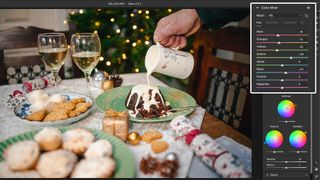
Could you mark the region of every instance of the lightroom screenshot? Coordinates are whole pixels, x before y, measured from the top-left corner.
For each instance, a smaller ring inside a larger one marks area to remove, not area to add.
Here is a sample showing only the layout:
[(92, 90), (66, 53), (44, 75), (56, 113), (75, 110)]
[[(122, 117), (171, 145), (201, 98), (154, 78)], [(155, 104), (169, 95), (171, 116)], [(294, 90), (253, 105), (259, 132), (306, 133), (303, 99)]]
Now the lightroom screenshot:
[(0, 178), (188, 178), (278, 180), (319, 180), (320, 156), (320, 122), (319, 53), (319, 0), (300, 1), (292, 0), (108, 0), (0, 0)]

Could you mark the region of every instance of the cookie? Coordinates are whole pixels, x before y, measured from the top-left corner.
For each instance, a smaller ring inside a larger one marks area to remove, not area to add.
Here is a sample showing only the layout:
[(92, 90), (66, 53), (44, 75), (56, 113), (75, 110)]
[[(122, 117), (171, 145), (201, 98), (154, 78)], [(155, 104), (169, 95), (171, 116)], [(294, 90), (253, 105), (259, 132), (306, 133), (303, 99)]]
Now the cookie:
[(37, 111), (25, 117), (25, 119), (32, 121), (42, 121), (45, 117), (47, 115), (47, 111), (45, 110), (39, 110), (41, 111)]
[(69, 118), (69, 117), (66, 111), (65, 110), (61, 110), (59, 111), (54, 111), (48, 114), (44, 119), (44, 121), (51, 121), (64, 120)]
[(151, 148), (154, 153), (160, 153), (165, 151), (169, 148), (169, 144), (167, 142), (163, 141), (153, 141), (151, 144)]
[(84, 102), (76, 104), (76, 108), (72, 111), (71, 111), (67, 114), (71, 117), (74, 117), (80, 115), (82, 113), (86, 112), (91, 105), (90, 103), (85, 102), (83, 103)]
[(115, 162), (112, 158), (106, 157), (104, 158), (98, 158), (84, 159), (79, 162), (76, 166), (71, 176), (73, 178), (107, 178), (111, 177), (115, 169)]
[(27, 170), (33, 168), (39, 157), (40, 152), (39, 147), (37, 143), (33, 141), (20, 141), (9, 146), (4, 152), (4, 157), (10, 169), (15, 170)]
[(81, 102), (86, 102), (85, 98), (74, 98), (76, 99), (72, 99), (68, 102), (70, 102), (74, 104), (83, 103)]
[(52, 112), (64, 110), (70, 111), (74, 110), (76, 106), (71, 102), (60, 102), (56, 103), (53, 103)]
[(37, 171), (33, 170), (17, 171), (13, 171), (11, 170), (6, 162), (1, 162), (0, 165), (0, 178), (41, 178), (40, 174)]
[(51, 127), (47, 127), (45, 128), (44, 128), (34, 136), (34, 139), (38, 144), (41, 150), (46, 151), (50, 151), (58, 149), (61, 146), (62, 142), (62, 134), (60, 130), (56, 128)]
[(110, 157), (112, 154), (112, 146), (110, 142), (106, 140), (99, 140), (91, 144), (85, 153), (84, 156), (89, 159), (89, 158)]
[(91, 108), (91, 104), (90, 103), (84, 102), (85, 103), (80, 103), (76, 104), (76, 108), (75, 109), (76, 111), (80, 111), (82, 113), (87, 111), (90, 106)]
[(37, 164), (36, 168), (40, 175), (45, 178), (64, 178), (68, 177), (71, 173), (77, 161), (77, 156), (73, 153), (69, 151), (59, 149), (59, 150), (52, 151), (44, 153), (41, 155)]
[(71, 111), (68, 113), (69, 117), (75, 117), (81, 114), (81, 112), (79, 111), (73, 110), (75, 111)]
[(162, 137), (162, 133), (161, 135), (160, 131), (149, 131), (145, 132), (141, 137), (141, 140), (146, 142), (148, 143), (152, 143), (150, 142), (154, 141), (158, 139), (161, 139)]
[(95, 137), (92, 133), (84, 129), (78, 128), (74, 129), (72, 129), (67, 131), (64, 133), (63, 134), (63, 146), (62, 144), (63, 149), (68, 150), (75, 153), (76, 154), (80, 155), (84, 153), (88, 148), (93, 141), (94, 141)]

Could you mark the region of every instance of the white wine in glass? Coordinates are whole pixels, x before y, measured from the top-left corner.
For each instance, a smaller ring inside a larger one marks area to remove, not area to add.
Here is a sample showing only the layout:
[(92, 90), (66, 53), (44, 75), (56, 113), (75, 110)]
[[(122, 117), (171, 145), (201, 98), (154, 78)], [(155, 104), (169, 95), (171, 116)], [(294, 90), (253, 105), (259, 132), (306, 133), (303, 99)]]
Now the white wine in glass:
[(65, 36), (63, 33), (43, 33), (38, 35), (38, 50), (41, 58), (45, 65), (49, 67), (53, 73), (53, 74), (55, 78), (55, 86), (57, 89), (57, 79), (58, 73), (61, 67), (63, 66), (67, 52), (67, 44)]
[(99, 58), (100, 54), (96, 52), (78, 52), (73, 54), (73, 59), (78, 67), (86, 74), (90, 75), (93, 69), (95, 68), (99, 61)]
[(101, 45), (100, 40), (98, 34), (92, 33), (77, 33), (72, 35), (71, 40), (71, 51), (72, 57), (74, 61), (81, 71), (84, 73), (86, 80), (88, 95), (91, 96), (90, 87), (90, 76), (92, 71), (97, 65), (99, 61), (99, 58), (101, 54)]

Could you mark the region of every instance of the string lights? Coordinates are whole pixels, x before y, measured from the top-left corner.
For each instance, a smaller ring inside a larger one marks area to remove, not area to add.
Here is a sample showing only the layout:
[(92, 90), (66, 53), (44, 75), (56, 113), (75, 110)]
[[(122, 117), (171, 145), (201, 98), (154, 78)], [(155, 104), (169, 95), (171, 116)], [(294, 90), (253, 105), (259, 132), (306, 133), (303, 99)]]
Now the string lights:
[(122, 53), (122, 59), (125, 60), (127, 59), (127, 57), (125, 53)]
[[(75, 23), (80, 32), (83, 32), (91, 29), (95, 34), (100, 34), (102, 46), (102, 56), (99, 57), (99, 61), (102, 62), (105, 67), (109, 67), (113, 69), (124, 69), (122, 64), (126, 63), (126, 60), (135, 61), (133, 65), (130, 66), (131, 72), (139, 73), (142, 70), (138, 68), (142, 66), (143, 58), (141, 58), (149, 46), (153, 44), (152, 37), (152, 33), (154, 26), (149, 23), (150, 19), (159, 19), (174, 11), (171, 9), (155, 10), (155, 14), (153, 10), (143, 9), (125, 10), (119, 10), (115, 11), (111, 10), (93, 9), (79, 9), (70, 11), (70, 19), (63, 20), (63, 24), (67, 25), (69, 21)], [(93, 25), (88, 27), (88, 23)], [(189, 53), (194, 53), (191, 49)], [(105, 25), (104, 23), (110, 23)], [(130, 19), (127, 18), (129, 15)], [(112, 59), (107, 59), (107, 57)]]
[(100, 27), (101, 23), (98, 21), (97, 21), (94, 23), (96, 27)]

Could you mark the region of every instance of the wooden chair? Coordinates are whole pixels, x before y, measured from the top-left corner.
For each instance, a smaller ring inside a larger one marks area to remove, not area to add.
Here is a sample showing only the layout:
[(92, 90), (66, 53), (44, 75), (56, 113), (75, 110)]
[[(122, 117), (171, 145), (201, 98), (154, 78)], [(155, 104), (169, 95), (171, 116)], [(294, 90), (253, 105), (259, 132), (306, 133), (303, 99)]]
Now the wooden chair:
[[(37, 27), (29, 27), (26, 29), (22, 27), (16, 27), (0, 32), (0, 83), (1, 85), (5, 84), (20, 83), (25, 80), (32, 79), (38, 76), (44, 76), (49, 72), (45, 68), (43, 63), (38, 55), (33, 55), (19, 56), (7, 57), (5, 54), (5, 50), (8, 50), (24, 48), (33, 48), (37, 47), (37, 37), (39, 33), (53, 32), (52, 30), (36, 28)], [(35, 68), (36, 72), (37, 73), (33, 73)]]
[[(21, 83), (26, 80), (33, 79), (37, 77), (46, 75), (48, 72), (45, 67), (38, 54), (28, 54), (21, 56), (14, 56), (10, 57), (5, 55), (5, 51), (8, 50), (24, 48), (37, 48), (37, 37), (39, 33), (55, 32), (52, 30), (39, 28), (30, 26), (26, 28), (20, 27), (15, 27), (4, 31), (0, 31), (0, 85), (6, 84), (17, 83)], [(68, 41), (70, 40), (70, 32), (64, 32)], [(59, 71), (59, 75), (64, 78), (63, 68)], [(74, 72), (78, 72), (77, 68), (73, 63), (73, 68)]]
[[(214, 31), (201, 30), (196, 34), (194, 43), (195, 57), (195, 67), (190, 80), (190, 84), (189, 93), (195, 97), (197, 103), (204, 107), (209, 113), (217, 117), (230, 125), (249, 137), (251, 136), (251, 124), (250, 119), (251, 111), (251, 106), (249, 88), (249, 71), (250, 69), (248, 64), (244, 64), (234, 61), (223, 59), (216, 56), (216, 50), (220, 49), (247, 54), (250, 54), (249, 33), (249, 29), (236, 27), (229, 27)], [(242, 106), (243, 108), (241, 112), (239, 103), (239, 99), (244, 99)]]

